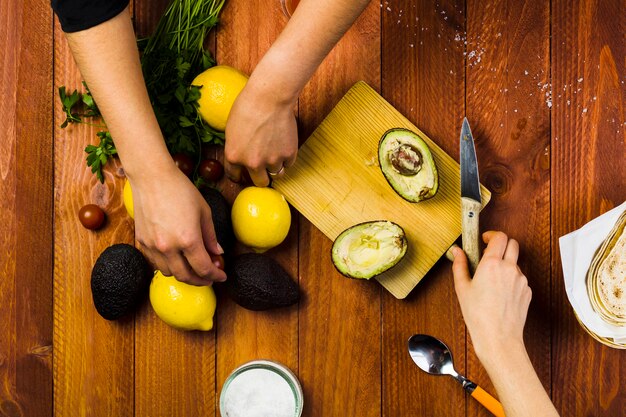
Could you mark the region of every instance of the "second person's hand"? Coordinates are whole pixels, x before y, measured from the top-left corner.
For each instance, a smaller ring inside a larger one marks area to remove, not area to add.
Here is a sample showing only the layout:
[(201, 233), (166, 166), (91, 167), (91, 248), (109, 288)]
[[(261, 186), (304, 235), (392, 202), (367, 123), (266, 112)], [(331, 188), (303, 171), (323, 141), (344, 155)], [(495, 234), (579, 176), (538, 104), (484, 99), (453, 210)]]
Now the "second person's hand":
[(489, 231), (482, 235), (487, 247), (472, 280), (469, 273), (466, 255), (460, 248), (455, 249), (453, 269), (456, 292), (465, 321), (477, 354), (483, 363), (487, 362), (511, 348), (523, 347), (523, 330), (531, 298), (531, 291), (526, 278), (517, 265), (519, 250), (519, 243), (502, 232)]
[(224, 253), (216, 239), (210, 208), (200, 193), (185, 175), (172, 163), (170, 168), (160, 173), (158, 178), (151, 177), (132, 180), (136, 240), (141, 244), (144, 253), (163, 274), (175, 276), (180, 281), (195, 285), (209, 285), (214, 281), (225, 281), (226, 275), (212, 260), (210, 254), (218, 255)]
[(295, 162), (298, 148), (297, 123), (294, 113), (295, 99), (282, 99), (267, 85), (258, 86), (254, 74), (235, 102), (229, 116), (226, 129), (225, 162), (226, 173), (230, 179), (236, 182), (240, 181), (243, 169), (247, 169), (254, 184), (263, 187), (269, 185), (271, 177), (280, 177), (285, 170)]

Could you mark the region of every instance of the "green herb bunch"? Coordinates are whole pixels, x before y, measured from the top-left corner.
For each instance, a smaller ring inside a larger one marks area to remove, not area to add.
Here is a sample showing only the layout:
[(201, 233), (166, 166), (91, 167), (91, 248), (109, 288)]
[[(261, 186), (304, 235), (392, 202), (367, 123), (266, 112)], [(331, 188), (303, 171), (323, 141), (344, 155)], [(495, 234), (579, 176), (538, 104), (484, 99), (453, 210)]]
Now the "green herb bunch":
[[(138, 40), (138, 46), (141, 53), (141, 65), (149, 96), (158, 122), (170, 153), (184, 152), (199, 161), (202, 143), (211, 144), (224, 144), (224, 134), (209, 127), (200, 117), (197, 110), (197, 101), (200, 96), (199, 86), (191, 86), (191, 82), (199, 73), (215, 65), (214, 59), (204, 47), (204, 42), (208, 33), (218, 22), (218, 16), (226, 0), (173, 0), (159, 21), (154, 33), (150, 37)], [(102, 117), (86, 85), (86, 92), (81, 94), (75, 90), (68, 96), (64, 85), (58, 89), (66, 119), (60, 127), (64, 128), (72, 123), (88, 123), (84, 119)], [(97, 134), (100, 141), (99, 145), (90, 145), (85, 148), (87, 155), (87, 164), (97, 176), (99, 180), (103, 182), (102, 168), (109, 158), (117, 154), (112, 138), (108, 132), (102, 131)]]

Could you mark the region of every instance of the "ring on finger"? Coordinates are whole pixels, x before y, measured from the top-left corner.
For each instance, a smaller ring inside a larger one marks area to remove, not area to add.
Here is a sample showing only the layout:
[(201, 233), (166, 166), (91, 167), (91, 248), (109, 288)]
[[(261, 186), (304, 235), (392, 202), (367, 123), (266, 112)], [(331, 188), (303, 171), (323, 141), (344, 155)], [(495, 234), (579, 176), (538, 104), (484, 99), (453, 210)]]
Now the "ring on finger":
[(275, 177), (282, 174), (283, 173), (285, 168), (284, 165), (276, 172), (273, 172), (269, 170), (266, 170), (269, 176), (274, 177)]

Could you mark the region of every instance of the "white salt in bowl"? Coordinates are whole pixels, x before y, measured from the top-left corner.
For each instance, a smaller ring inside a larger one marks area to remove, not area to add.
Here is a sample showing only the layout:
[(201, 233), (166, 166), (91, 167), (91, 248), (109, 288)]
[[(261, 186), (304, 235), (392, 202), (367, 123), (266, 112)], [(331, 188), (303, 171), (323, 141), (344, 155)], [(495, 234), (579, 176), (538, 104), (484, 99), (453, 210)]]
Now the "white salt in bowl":
[(277, 362), (265, 360), (256, 360), (244, 364), (234, 370), (224, 383), (220, 396), (220, 412), (222, 417), (300, 417), (303, 409), (303, 394), (301, 386), (296, 376), (285, 366)]

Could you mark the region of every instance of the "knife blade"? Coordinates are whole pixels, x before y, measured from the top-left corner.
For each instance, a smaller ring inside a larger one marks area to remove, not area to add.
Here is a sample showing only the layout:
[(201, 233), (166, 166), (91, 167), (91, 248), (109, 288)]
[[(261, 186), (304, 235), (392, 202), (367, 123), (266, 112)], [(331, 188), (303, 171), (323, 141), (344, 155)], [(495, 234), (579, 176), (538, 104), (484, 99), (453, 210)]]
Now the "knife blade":
[(474, 142), (468, 120), (464, 117), (460, 137), (460, 155), (461, 189), (461, 206), (462, 246), (468, 258), (471, 272), (475, 271), (479, 261), (480, 257), (479, 222), (479, 215), (482, 204), (480, 190), (480, 185), (477, 161)]

